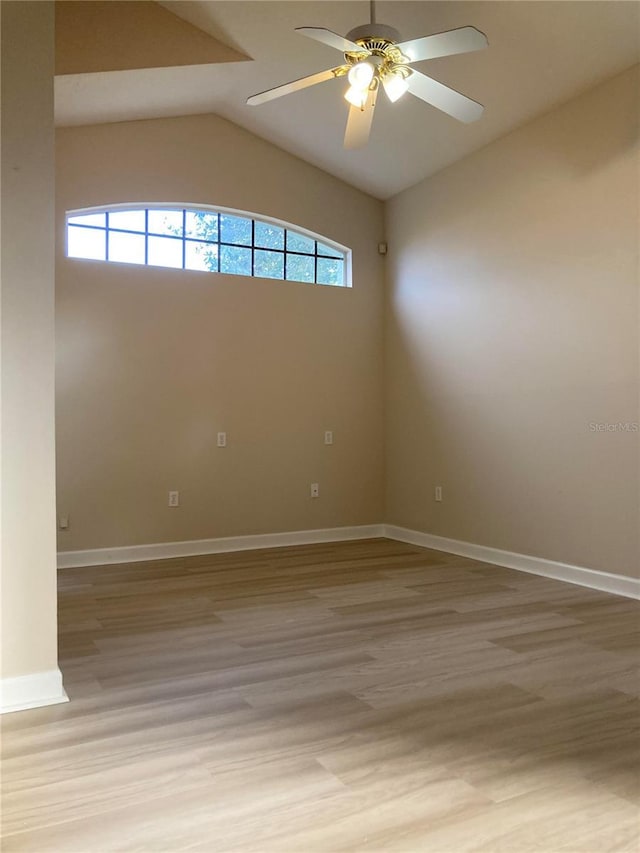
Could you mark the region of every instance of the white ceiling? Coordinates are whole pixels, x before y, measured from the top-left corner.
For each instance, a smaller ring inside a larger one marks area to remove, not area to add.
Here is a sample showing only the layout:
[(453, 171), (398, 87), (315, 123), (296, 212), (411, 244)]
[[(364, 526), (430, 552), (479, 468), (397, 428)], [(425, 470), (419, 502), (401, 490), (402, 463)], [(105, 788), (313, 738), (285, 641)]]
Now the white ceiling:
[(229, 2), (164, 2), (163, 6), (254, 59), (246, 62), (73, 75), (56, 78), (56, 123), (62, 126), (214, 112), (378, 198), (387, 198), (568, 99), (640, 61), (640, 3), (621, 0), (570, 2), (515, 0), (508, 2), (430, 2), (391, 0), (376, 3), (377, 21), (394, 26), (404, 40), (471, 24), (487, 34), (491, 46), (485, 51), (420, 63), (415, 67), (486, 105), (485, 115), (475, 124), (461, 124), (408, 94), (394, 105), (379, 97), (370, 142), (364, 150), (344, 151), (342, 144), (348, 106), (343, 98), (344, 80), (333, 80), (260, 106), (248, 107), (245, 102), (249, 95), (341, 63), (341, 53), (293, 32), (299, 26), (322, 26), (343, 34), (369, 19), (369, 2), (317, 2), (313, 0), (278, 2), (233, 0)]

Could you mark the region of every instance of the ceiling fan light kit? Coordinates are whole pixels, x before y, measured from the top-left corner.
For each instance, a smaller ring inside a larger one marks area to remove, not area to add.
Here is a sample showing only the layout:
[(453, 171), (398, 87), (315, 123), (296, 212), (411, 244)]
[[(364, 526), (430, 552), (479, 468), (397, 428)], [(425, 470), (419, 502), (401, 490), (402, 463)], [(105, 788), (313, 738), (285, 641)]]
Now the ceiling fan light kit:
[(346, 76), (349, 86), (344, 96), (350, 105), (343, 147), (348, 149), (362, 147), (368, 140), (378, 91), (381, 84), (390, 102), (394, 103), (407, 92), (462, 122), (476, 121), (483, 114), (484, 106), (409, 66), (414, 63), (434, 58), (484, 49), (489, 45), (486, 36), (473, 27), (468, 26), (408, 41), (401, 42), (399, 33), (392, 27), (375, 22), (374, 7), (371, 2), (371, 23), (354, 28), (344, 37), (325, 28), (309, 27), (297, 28), (299, 33), (343, 52), (345, 64), (305, 77), (252, 96), (246, 101), (250, 105), (257, 105), (330, 79)]

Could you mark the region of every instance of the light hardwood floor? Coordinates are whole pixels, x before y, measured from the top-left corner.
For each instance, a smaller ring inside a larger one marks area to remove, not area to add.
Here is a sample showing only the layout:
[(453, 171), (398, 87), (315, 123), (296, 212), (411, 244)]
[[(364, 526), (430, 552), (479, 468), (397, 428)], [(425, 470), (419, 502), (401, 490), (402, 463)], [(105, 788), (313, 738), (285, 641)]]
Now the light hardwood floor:
[(60, 573), (61, 664), (71, 703), (3, 717), (3, 851), (256, 851), (428, 851), (432, 853), (538, 851), (638, 851), (639, 841), (637, 602), (395, 542), (380, 539), (65, 571)]

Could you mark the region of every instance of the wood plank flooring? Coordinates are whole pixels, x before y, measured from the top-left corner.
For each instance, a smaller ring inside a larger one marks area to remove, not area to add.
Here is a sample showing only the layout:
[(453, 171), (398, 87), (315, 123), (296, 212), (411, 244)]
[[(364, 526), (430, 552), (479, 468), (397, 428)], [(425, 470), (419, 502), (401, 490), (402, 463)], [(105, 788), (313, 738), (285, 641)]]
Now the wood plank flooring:
[(69, 703), (2, 717), (3, 852), (16, 851), (238, 851), (256, 853), (359, 851), (427, 851), (431, 853), (545, 851), (635, 851), (639, 850), (638, 604), (626, 599), (382, 539), (62, 571), (60, 575), (60, 655)]

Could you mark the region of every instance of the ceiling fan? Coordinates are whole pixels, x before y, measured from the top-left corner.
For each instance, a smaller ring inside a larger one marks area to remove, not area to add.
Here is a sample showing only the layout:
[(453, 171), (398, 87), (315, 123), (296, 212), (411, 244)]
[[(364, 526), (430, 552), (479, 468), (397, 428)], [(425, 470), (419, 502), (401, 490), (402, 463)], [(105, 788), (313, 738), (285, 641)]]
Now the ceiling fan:
[(364, 147), (368, 140), (378, 93), (381, 85), (392, 104), (407, 92), (465, 123), (477, 120), (483, 114), (484, 106), (412, 68), (412, 64), (425, 60), (483, 49), (489, 45), (486, 36), (474, 27), (468, 26), (416, 39), (401, 42), (399, 34), (393, 27), (376, 23), (374, 1), (370, 1), (370, 23), (354, 28), (344, 37), (325, 28), (311, 27), (296, 28), (296, 32), (335, 48), (344, 54), (345, 63), (248, 97), (247, 104), (258, 105), (311, 86), (346, 75), (349, 85), (345, 98), (350, 105), (344, 141), (345, 149)]

